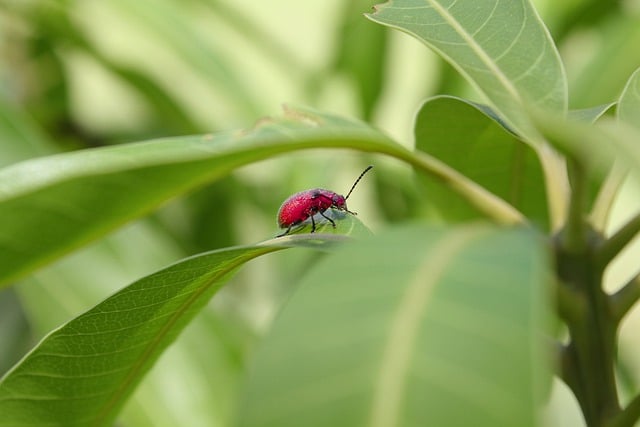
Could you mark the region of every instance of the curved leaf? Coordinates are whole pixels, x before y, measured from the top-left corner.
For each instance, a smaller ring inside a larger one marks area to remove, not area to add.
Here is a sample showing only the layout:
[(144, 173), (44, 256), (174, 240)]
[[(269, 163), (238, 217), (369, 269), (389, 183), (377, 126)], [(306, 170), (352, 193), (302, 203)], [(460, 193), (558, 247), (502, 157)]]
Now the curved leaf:
[[(442, 161), (512, 205), (534, 222), (544, 227), (547, 225), (547, 206), (543, 173), (536, 153), (495, 119), (487, 108), (455, 97), (442, 96), (433, 98), (425, 102), (418, 113), (415, 124), (415, 134), (416, 148), (426, 152)], [(479, 212), (465, 200), (447, 190), (440, 184), (432, 180), (423, 179), (428, 199), (441, 209), (442, 214), (449, 220), (465, 220), (478, 217)]]
[(109, 425), (136, 386), (160, 355), (217, 291), (242, 264), (258, 256), (292, 246), (293, 239), (281, 239), (259, 245), (219, 250), (191, 257), (137, 281), (50, 334), (0, 381), (0, 426), (30, 425), (95, 426)]
[(618, 118), (635, 127), (640, 128), (640, 69), (637, 69), (629, 79), (619, 99), (617, 112)]
[(183, 137), (73, 152), (23, 162), (0, 170), (0, 261), (0, 285), (18, 277), (106, 233), (127, 221), (146, 214), (168, 199), (184, 193), (201, 184), (218, 179), (240, 166), (290, 151), (322, 147), (347, 148), (386, 154), (402, 160), (440, 180), (451, 189), (462, 194), (479, 209), (498, 221), (511, 224), (521, 222), (522, 216), (510, 206), (484, 189), (440, 162), (420, 152), (412, 153), (383, 134), (364, 123), (304, 109), (288, 110), (283, 118), (260, 120), (253, 129), (193, 137)]
[(459, 0), (454, 2), (439, 0), (392, 0), (376, 8), (369, 18), (377, 22), (407, 32), (429, 46), (451, 64), (487, 97), (494, 109), (521, 135), (531, 141), (537, 141), (538, 137), (527, 116), (527, 110), (533, 108), (562, 113), (567, 109), (567, 87), (565, 74), (556, 48), (546, 28), (528, 0)]
[(394, 153), (398, 156), (411, 157), (409, 152), (366, 124), (303, 110), (289, 110), (282, 119), (264, 119), (251, 130), (193, 137), (182, 137), (68, 153), (25, 161), (0, 170), (0, 259), (0, 282), (7, 282), (97, 237), (132, 219), (147, 213), (163, 202), (206, 182), (218, 179), (239, 166), (296, 149), (323, 147), (347, 147), (370, 151)]
[(603, 116), (609, 112), (616, 103), (606, 103), (608, 104), (599, 105), (594, 107), (574, 110), (570, 110), (567, 115), (568, 119), (573, 120), (593, 123)]
[(415, 226), (397, 230), (349, 245), (326, 257), (306, 278), (278, 318), (257, 355), (238, 414), (238, 425), (243, 427), (332, 426), (533, 426), (541, 386), (550, 378), (539, 333), (547, 320), (545, 295), (551, 270), (543, 242), (530, 232), (475, 226), (451, 230)]

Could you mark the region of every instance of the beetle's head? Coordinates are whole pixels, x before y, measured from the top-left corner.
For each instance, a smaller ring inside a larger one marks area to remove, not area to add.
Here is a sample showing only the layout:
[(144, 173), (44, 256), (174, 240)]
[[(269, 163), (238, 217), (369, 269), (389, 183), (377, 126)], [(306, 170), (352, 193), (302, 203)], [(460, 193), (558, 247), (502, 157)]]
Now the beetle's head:
[(332, 199), (333, 208), (334, 207), (340, 210), (347, 210), (345, 197), (341, 195), (337, 194), (335, 194)]

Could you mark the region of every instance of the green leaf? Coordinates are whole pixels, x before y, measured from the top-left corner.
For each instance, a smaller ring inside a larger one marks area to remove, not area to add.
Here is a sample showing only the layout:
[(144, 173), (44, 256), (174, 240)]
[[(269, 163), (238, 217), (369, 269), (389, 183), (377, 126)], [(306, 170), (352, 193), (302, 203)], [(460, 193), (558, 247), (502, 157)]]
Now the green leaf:
[(640, 69), (637, 69), (629, 79), (619, 99), (617, 113), (619, 119), (635, 127), (640, 129)]
[(550, 377), (540, 331), (548, 320), (545, 308), (548, 304), (546, 293), (551, 271), (544, 243), (528, 231), (476, 225), (457, 229), (435, 229), (422, 226), (407, 227), (348, 245), (328, 256), (307, 276), (276, 321), (257, 355), (238, 414), (238, 425), (243, 427), (332, 426), (533, 426), (540, 391)]
[[(442, 96), (430, 99), (423, 104), (416, 118), (415, 129), (416, 148), (426, 152), (442, 161), (512, 205), (534, 222), (544, 227), (547, 225), (547, 205), (542, 168), (535, 151), (511, 133), (487, 111), (487, 107), (477, 105), (455, 97)], [(478, 217), (479, 212), (465, 200), (444, 187), (438, 182), (428, 178), (422, 180), (426, 189), (425, 193), (429, 200), (441, 208), (442, 215), (449, 220), (466, 220)]]
[(184, 193), (204, 183), (216, 180), (243, 165), (293, 150), (322, 147), (356, 148), (365, 151), (378, 151), (406, 158), (413, 158), (408, 151), (366, 124), (316, 112), (298, 109), (287, 111), (284, 117), (277, 119), (263, 119), (253, 129), (193, 137), (181, 137), (74, 152), (25, 161), (0, 170), (0, 259), (0, 282), (6, 283), (106, 233), (131, 219), (142, 216), (170, 198)]
[[(591, 223), (599, 230), (604, 233), (608, 225), (612, 209), (623, 185), (628, 176), (629, 168), (622, 162), (618, 162), (613, 165), (612, 169), (608, 174), (601, 185), (590, 214)], [(620, 96), (617, 104), (616, 115), (618, 120), (622, 125), (634, 127), (640, 130), (640, 68), (632, 74)], [(632, 142), (630, 146), (636, 146)]]
[(246, 262), (256, 257), (294, 245), (281, 239), (264, 244), (213, 251), (186, 259), (137, 281), (50, 334), (0, 381), (0, 426), (31, 425), (89, 426), (109, 426), (136, 386), (160, 355), (235, 271)]
[(387, 55), (388, 33), (384, 28), (362, 19), (361, 13), (371, 6), (371, 0), (350, 0), (345, 3), (340, 32), (338, 38), (341, 42), (338, 48), (336, 62), (336, 68), (347, 73), (359, 90), (361, 106), (365, 118), (369, 119), (373, 113), (375, 105), (383, 86), (385, 67), (385, 59)]
[[(319, 234), (325, 234), (348, 235), (356, 237), (361, 237), (373, 235), (371, 231), (355, 216), (345, 212), (331, 209), (324, 212), (324, 215), (334, 221), (335, 227), (318, 213), (313, 217), (316, 224), (316, 228), (315, 233)], [(304, 233), (310, 233), (312, 229), (311, 217), (299, 225), (292, 228), (289, 235)]]
[(597, 121), (599, 118), (604, 116), (608, 112), (617, 104), (615, 103), (609, 103), (589, 108), (574, 110), (570, 110), (568, 113), (568, 119), (573, 120), (593, 123)]
[(186, 13), (180, 8), (188, 8), (189, 4), (180, 4), (172, 2), (153, 0), (143, 0), (135, 2), (116, 0), (109, 3), (115, 10), (123, 14), (125, 18), (133, 20), (137, 28), (143, 30), (156, 38), (158, 44), (166, 46), (177, 55), (193, 70), (201, 77), (225, 94), (228, 103), (237, 107), (240, 113), (250, 114), (254, 117), (260, 110), (257, 101), (257, 97), (239, 77), (238, 73), (233, 71), (231, 63), (222, 53), (222, 48), (215, 45), (221, 41), (204, 37)]
[(637, 69), (640, 62), (640, 51), (637, 47), (640, 43), (640, 28), (636, 14), (620, 12), (611, 15), (608, 19), (604, 18), (599, 25), (590, 28), (598, 35), (597, 39), (586, 38), (581, 40), (575, 40), (572, 50), (581, 52), (581, 58), (579, 62), (575, 61), (576, 75), (570, 82), (571, 90), (571, 105), (577, 107), (601, 104), (609, 102), (620, 94), (629, 76)]
[(16, 110), (0, 97), (0, 168), (32, 157), (50, 154), (56, 151), (53, 144), (47, 140), (42, 131), (36, 124), (32, 122), (28, 116)]
[(615, 160), (626, 168), (640, 168), (640, 148), (637, 143), (640, 139), (640, 132), (635, 128), (622, 121), (618, 121), (608, 117), (602, 117), (594, 124), (565, 119), (539, 110), (534, 116), (537, 127), (549, 142), (561, 152), (581, 164), (592, 178), (603, 179), (610, 170)]
[(567, 87), (565, 74), (556, 48), (547, 30), (528, 0), (502, 0), (496, 1), (460, 0), (455, 2), (438, 0), (394, 0), (377, 7), (376, 11), (367, 17), (377, 22), (406, 32), (423, 42), (450, 63), (482, 93), (486, 96), (493, 108), (521, 135), (531, 141), (539, 140), (527, 115), (527, 109), (533, 108), (562, 113), (567, 109)]

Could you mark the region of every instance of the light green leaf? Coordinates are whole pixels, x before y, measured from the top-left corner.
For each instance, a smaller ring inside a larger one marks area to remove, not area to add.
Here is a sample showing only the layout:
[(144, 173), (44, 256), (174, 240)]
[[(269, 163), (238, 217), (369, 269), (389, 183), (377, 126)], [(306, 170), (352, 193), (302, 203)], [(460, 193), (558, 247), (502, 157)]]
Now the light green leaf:
[[(601, 185), (590, 214), (592, 224), (599, 230), (606, 230), (609, 220), (610, 214), (624, 182), (628, 176), (629, 168), (622, 162), (617, 162), (613, 167)], [(640, 130), (640, 68), (631, 75), (618, 101), (617, 106), (616, 113), (618, 121), (624, 126), (634, 127)], [(630, 146), (638, 145), (633, 143)]]
[(620, 120), (624, 121), (630, 125), (640, 129), (640, 69), (637, 69), (629, 79), (621, 95), (618, 103), (617, 114)]
[(568, 113), (568, 119), (573, 120), (593, 123), (603, 116), (617, 104), (615, 103), (608, 103), (605, 104), (589, 108), (574, 110), (570, 110)]
[(126, 222), (149, 212), (168, 199), (223, 176), (240, 166), (279, 154), (299, 149), (323, 147), (355, 148), (365, 151), (376, 151), (412, 159), (410, 153), (380, 132), (363, 123), (315, 112), (298, 109), (288, 110), (283, 118), (261, 120), (253, 129), (193, 137), (181, 137), (74, 152), (26, 161), (0, 170), (0, 259), (0, 281), (5, 283), (98, 237)]
[(530, 141), (537, 141), (538, 137), (527, 116), (527, 110), (531, 108), (562, 113), (567, 109), (567, 87), (565, 74), (556, 48), (547, 30), (528, 0), (460, 0), (455, 2), (439, 0), (393, 0), (377, 7), (376, 11), (367, 17), (377, 22), (407, 32), (429, 46), (451, 64), (487, 97), (491, 105), (507, 122), (518, 133)]
[(148, 213), (163, 202), (205, 183), (216, 180), (243, 165), (291, 151), (314, 148), (349, 148), (367, 152), (377, 152), (397, 158), (440, 180), (452, 190), (461, 194), (480, 210), (499, 222), (511, 224), (522, 222), (522, 216), (509, 205), (462, 175), (422, 152), (411, 152), (365, 123), (305, 109), (287, 109), (283, 118), (262, 119), (253, 129), (192, 137), (181, 137), (73, 152), (22, 162), (0, 170), (0, 261), (0, 285), (7, 283), (133, 219)]
[[(423, 104), (416, 118), (415, 129), (416, 148), (426, 152), (442, 161), (512, 205), (534, 222), (544, 227), (547, 225), (547, 206), (542, 168), (535, 152), (497, 121), (486, 106), (480, 106), (455, 97), (442, 96), (430, 99)], [(421, 180), (426, 187), (425, 194), (428, 199), (441, 209), (442, 215), (449, 220), (465, 220), (478, 217), (479, 212), (466, 201), (442, 186), (439, 182), (428, 178)]]
[(0, 97), (0, 168), (13, 163), (33, 157), (50, 154), (56, 151), (54, 146), (44, 135), (41, 129), (34, 123), (30, 119), (27, 115), (15, 109)]
[(477, 225), (456, 229), (439, 229), (417, 226), (396, 230), (346, 246), (328, 256), (307, 276), (280, 315), (257, 355), (238, 414), (238, 425), (244, 427), (331, 426), (335, 427), (386, 426), (534, 426), (536, 418), (536, 407), (542, 386), (550, 377), (541, 340), (541, 329), (546, 324), (547, 288), (551, 272), (544, 243), (527, 230), (506, 230)]
[(591, 177), (602, 180), (610, 170), (614, 161), (618, 161), (622, 167), (636, 169), (640, 168), (640, 147), (637, 143), (640, 139), (640, 132), (635, 128), (622, 121), (607, 117), (602, 117), (594, 124), (571, 120), (567, 120), (552, 114), (539, 111), (535, 113), (536, 125), (551, 144), (564, 154), (580, 163)]
[(44, 425), (72, 427), (79, 426), (109, 426), (128, 397), (145, 374), (183, 329), (236, 270), (246, 262), (258, 256), (292, 246), (293, 242), (282, 239), (265, 244), (212, 251), (186, 259), (137, 281), (50, 334), (0, 381), (0, 426)]
[(371, 6), (371, 0), (349, 0), (344, 4), (340, 33), (338, 38), (341, 42), (336, 53), (336, 68), (349, 76), (359, 90), (360, 106), (365, 118), (369, 119), (373, 113), (376, 102), (381, 93), (385, 74), (385, 60), (387, 56), (388, 32), (382, 27), (362, 19), (361, 13)]

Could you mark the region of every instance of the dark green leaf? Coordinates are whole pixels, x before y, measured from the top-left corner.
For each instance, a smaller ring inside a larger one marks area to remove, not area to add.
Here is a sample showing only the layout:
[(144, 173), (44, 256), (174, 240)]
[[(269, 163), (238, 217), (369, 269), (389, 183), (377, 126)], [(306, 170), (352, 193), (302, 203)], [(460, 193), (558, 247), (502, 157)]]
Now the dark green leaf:
[(191, 257), (137, 281), (50, 334), (0, 381), (0, 426), (33, 425), (86, 426), (109, 426), (132, 391), (168, 345), (172, 343), (187, 324), (241, 265), (258, 256), (285, 248), (285, 240), (280, 240), (267, 244), (219, 250)]
[[(455, 97), (443, 97), (431, 98), (423, 105), (418, 114), (415, 125), (416, 148), (426, 152), (442, 161), (512, 205), (537, 224), (547, 227), (547, 206), (542, 168), (534, 150), (511, 133), (485, 108)], [(425, 196), (439, 208), (446, 220), (465, 220), (479, 216), (479, 212), (466, 201), (443, 186), (437, 181), (426, 177), (422, 180), (425, 186)]]

